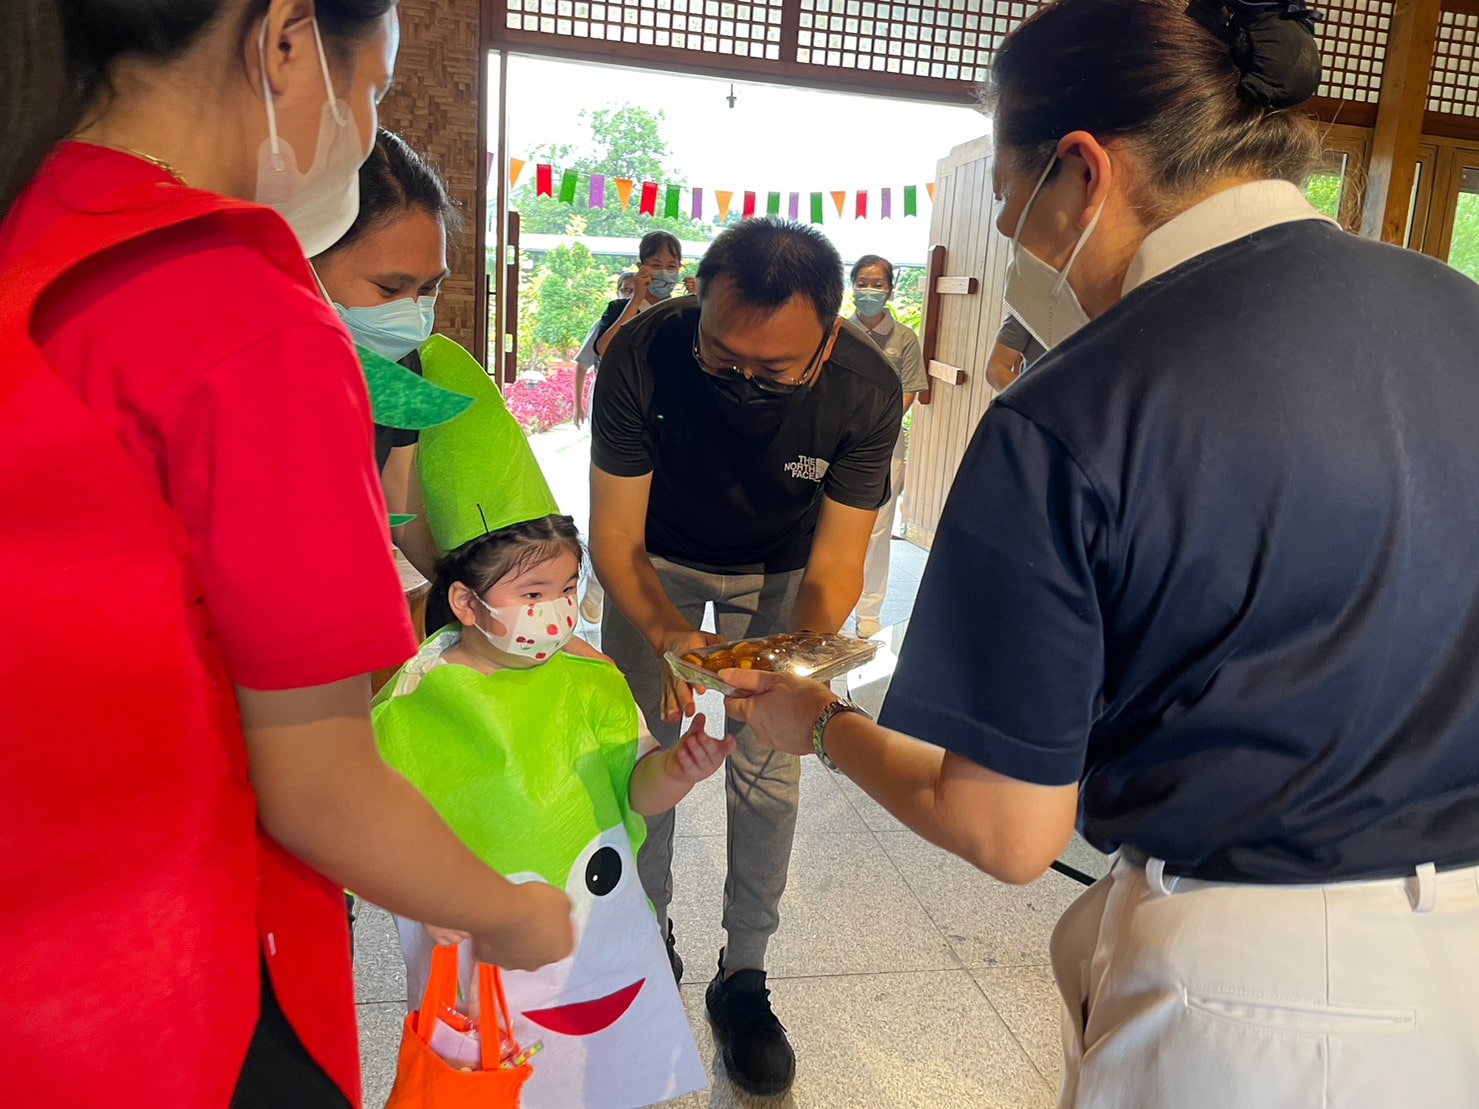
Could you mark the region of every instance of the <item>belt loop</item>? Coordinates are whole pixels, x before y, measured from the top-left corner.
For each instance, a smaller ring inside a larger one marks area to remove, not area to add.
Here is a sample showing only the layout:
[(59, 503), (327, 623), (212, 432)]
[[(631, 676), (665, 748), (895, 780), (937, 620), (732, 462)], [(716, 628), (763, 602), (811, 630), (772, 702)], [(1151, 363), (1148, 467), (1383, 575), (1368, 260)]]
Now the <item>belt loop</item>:
[(1164, 860), (1157, 858), (1147, 858), (1145, 865), (1145, 871), (1148, 883), (1153, 891), (1160, 896), (1168, 896), (1173, 892), (1174, 876), (1168, 881), (1164, 873), (1166, 864)]
[(1421, 914), (1431, 913), (1436, 908), (1436, 867), (1434, 863), (1428, 862), (1416, 866), (1416, 897), (1409, 896), (1414, 912)]

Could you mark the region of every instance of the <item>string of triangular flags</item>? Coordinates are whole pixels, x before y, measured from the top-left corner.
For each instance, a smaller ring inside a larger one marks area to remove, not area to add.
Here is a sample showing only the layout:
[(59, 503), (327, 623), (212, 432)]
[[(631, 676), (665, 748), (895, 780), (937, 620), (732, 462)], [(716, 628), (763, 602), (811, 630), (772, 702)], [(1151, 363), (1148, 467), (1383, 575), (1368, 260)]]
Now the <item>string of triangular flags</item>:
[[(850, 207), (853, 219), (894, 218), (896, 195), (900, 202), (900, 215), (905, 218), (918, 216), (920, 185), (903, 185), (896, 194), (894, 187), (817, 191), (707, 190), (701, 187), (654, 182), (599, 174), (581, 174), (573, 170), (559, 171), (550, 163), (534, 163), (536, 196), (547, 196), (573, 206), (582, 195), (590, 208), (605, 208), (613, 192), (623, 212), (627, 212), (635, 195), (640, 216), (704, 220), (706, 211), (713, 214), (716, 223), (725, 223), (738, 198), (742, 219), (758, 215), (785, 216), (794, 221), (803, 220), (803, 212), (812, 224), (823, 224), (829, 195), (839, 219), (846, 216)], [(525, 159), (509, 158), (509, 188), (516, 187), (529, 162)], [(922, 185), (932, 203), (935, 192), (935, 182)], [(487, 155), (487, 171), (491, 176), (496, 157)], [(877, 206), (870, 205), (870, 196), (876, 193)], [(683, 193), (689, 194), (685, 205)]]

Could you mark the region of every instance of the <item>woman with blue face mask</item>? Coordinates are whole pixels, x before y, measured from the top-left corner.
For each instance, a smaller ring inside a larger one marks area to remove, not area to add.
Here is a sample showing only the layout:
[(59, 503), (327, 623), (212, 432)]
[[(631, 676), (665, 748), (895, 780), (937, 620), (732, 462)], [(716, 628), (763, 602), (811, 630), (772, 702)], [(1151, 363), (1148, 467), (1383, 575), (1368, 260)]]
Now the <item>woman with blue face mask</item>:
[[(369, 158), (359, 170), (360, 211), (353, 225), (333, 246), (313, 259), (314, 270), (355, 344), (420, 373), (418, 350), (433, 333), (438, 292), (448, 273), (446, 246), (448, 231), (460, 227), (460, 216), (437, 170), (398, 136), (381, 129)], [(415, 463), (417, 431), (375, 426), (376, 461), (390, 514), (412, 514), (417, 518), (393, 531), (393, 539), (409, 561), (429, 580), (440, 557), (419, 509), (421, 498)]]
[(633, 295), (627, 300), (612, 301), (597, 326), (595, 349), (599, 356), (603, 356), (618, 331), (637, 316), (672, 297), (680, 285), (683, 292), (677, 295), (694, 295), (697, 290), (696, 278), (682, 275), (683, 257), (681, 243), (674, 234), (663, 231), (653, 231), (644, 236), (639, 244), (639, 267), (636, 273)]
[(475, 934), (486, 958), (531, 968), (563, 957), (573, 945), (567, 896), (546, 886), (512, 886), (465, 849), (421, 796), (379, 759), (369, 719), (369, 673), (401, 664), (415, 650), (370, 456), (370, 401), (354, 349), (306, 262), (343, 237), (359, 213), (359, 167), (370, 152), (399, 44), (395, 0), (12, 0), (4, 6), (7, 60), (0, 70), (0, 349), (0, 427), (9, 448), (0, 464), (8, 518), (0, 531), (0, 576), (7, 583), (0, 658), (0, 1011), (15, 1015), (0, 1042), (7, 1105), (344, 1109), (360, 1102), (359, 1062), (342, 888)]
[[(870, 253), (857, 259), (851, 270), (855, 314), (851, 319), (875, 342), (899, 378), (903, 391), (903, 413), (906, 417), (918, 394), (928, 388), (928, 378), (918, 338), (912, 330), (896, 320), (886, 305), (894, 290), (894, 266), (886, 259)], [(891, 498), (879, 512), (870, 540), (865, 563), (863, 589), (856, 611), (857, 633), (868, 639), (881, 631), (880, 616), (886, 593), (890, 561), (889, 553), (895, 506), (904, 486), (906, 442), (901, 428), (891, 462)]]

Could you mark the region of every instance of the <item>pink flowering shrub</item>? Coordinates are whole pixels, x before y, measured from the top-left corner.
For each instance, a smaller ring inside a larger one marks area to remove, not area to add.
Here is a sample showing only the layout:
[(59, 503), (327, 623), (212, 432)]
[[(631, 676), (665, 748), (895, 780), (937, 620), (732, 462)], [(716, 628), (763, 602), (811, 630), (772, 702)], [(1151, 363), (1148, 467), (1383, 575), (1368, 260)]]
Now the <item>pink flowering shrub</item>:
[[(526, 434), (538, 434), (574, 420), (574, 389), (575, 365), (568, 363), (555, 363), (545, 372), (532, 371), (521, 374), (518, 380), (504, 387), (505, 404)], [(586, 378), (587, 412), (594, 381), (594, 373), (588, 373)]]

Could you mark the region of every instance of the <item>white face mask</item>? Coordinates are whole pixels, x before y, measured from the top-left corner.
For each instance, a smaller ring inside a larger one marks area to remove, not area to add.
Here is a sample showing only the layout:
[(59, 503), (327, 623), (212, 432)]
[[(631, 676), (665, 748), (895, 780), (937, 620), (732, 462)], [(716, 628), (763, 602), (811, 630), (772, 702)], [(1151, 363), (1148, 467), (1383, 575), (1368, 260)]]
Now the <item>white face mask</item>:
[(293, 149), (278, 135), (273, 94), (266, 78), (266, 22), (258, 42), (269, 135), (260, 148), (255, 200), (276, 210), (294, 230), (307, 257), (316, 256), (335, 244), (351, 227), (359, 211), (359, 168), (368, 156), (349, 106), (335, 95), (319, 29), (315, 20), (313, 29), (327, 95), (313, 161), (307, 173), (300, 173)]
[(577, 604), (574, 594), (551, 600), (495, 608), (474, 594), (477, 601), (506, 630), (498, 635), (479, 625), (475, 625), (494, 648), (503, 654), (538, 664), (547, 661), (569, 641), (575, 631)]
[(1019, 218), (1012, 241), (1013, 251), (1004, 297), (1009, 309), (1043, 347), (1051, 350), (1090, 321), (1067, 279), (1069, 271), (1096, 228), (1104, 209), (1102, 204), (1076, 243), (1061, 274), (1020, 243), (1022, 231), (1033, 204), (1058, 159), (1056, 153), (1041, 175)]

